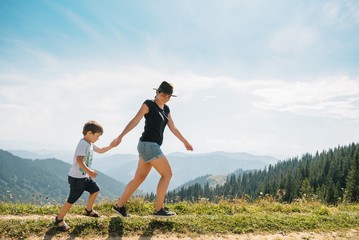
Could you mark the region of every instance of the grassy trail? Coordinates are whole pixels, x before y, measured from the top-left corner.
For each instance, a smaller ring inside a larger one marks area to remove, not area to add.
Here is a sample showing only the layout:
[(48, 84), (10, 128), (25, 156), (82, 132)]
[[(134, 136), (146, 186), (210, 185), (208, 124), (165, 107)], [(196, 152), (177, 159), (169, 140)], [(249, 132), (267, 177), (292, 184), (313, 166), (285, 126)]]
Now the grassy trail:
[[(140, 239), (154, 239), (159, 236), (164, 236), (175, 238), (179, 236), (183, 238), (187, 237), (200, 239), (205, 236), (211, 240), (210, 236), (225, 236), (229, 239), (239, 239), (245, 236), (263, 236), (258, 239), (284, 239), (291, 234), (296, 234), (303, 239), (321, 239), (317, 237), (329, 235), (324, 239), (329, 239), (337, 233), (337, 239), (359, 239), (359, 205), (350, 205), (328, 206), (315, 202), (302, 202), (290, 204), (285, 204), (263, 200), (255, 203), (250, 203), (243, 201), (237, 201), (231, 202), (223, 201), (217, 204), (205, 202), (199, 203), (190, 203), (184, 202), (173, 204), (168, 204), (169, 208), (179, 213), (177, 217), (166, 219), (155, 218), (150, 216), (153, 209), (153, 203), (146, 203), (139, 199), (134, 199), (127, 206), (129, 212), (138, 214), (129, 219), (123, 219), (111, 212), (112, 203), (101, 203), (96, 205), (96, 209), (101, 213), (101, 218), (91, 218), (80, 215), (84, 206), (74, 206), (66, 217), (67, 222), (71, 228), (69, 232), (64, 233), (58, 232), (51, 222), (62, 206), (56, 205), (46, 205), (40, 206), (28, 204), (18, 204), (0, 203), (0, 238), (9, 239), (39, 238), (44, 239), (65, 238), (91, 238), (106, 239), (110, 238), (125, 239)], [(269, 236), (281, 236), (281, 238), (269, 238)]]

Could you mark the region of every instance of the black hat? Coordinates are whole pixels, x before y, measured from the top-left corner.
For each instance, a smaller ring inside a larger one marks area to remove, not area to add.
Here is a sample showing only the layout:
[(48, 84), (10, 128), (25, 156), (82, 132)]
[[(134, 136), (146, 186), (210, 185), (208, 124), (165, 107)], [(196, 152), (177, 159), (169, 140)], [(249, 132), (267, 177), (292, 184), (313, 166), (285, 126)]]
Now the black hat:
[(165, 81), (163, 81), (158, 88), (159, 89), (154, 88), (154, 90), (157, 90), (164, 93), (172, 96), (173, 97), (177, 97), (177, 96), (172, 94), (173, 92), (173, 88), (172, 84), (169, 83)]

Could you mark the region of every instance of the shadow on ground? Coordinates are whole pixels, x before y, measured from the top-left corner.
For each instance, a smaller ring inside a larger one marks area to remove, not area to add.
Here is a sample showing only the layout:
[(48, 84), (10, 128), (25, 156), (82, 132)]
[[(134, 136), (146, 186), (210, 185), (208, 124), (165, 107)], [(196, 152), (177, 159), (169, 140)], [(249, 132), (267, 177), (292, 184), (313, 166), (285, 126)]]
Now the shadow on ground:
[[(142, 232), (142, 233), (138, 234), (138, 229), (136, 235), (139, 235), (139, 240), (150, 240), (154, 236), (160, 234), (172, 233), (175, 224), (167, 219), (166, 220), (158, 219), (151, 219), (148, 224)], [(89, 222), (87, 223), (82, 223), (75, 225), (70, 229), (68, 233), (64, 233), (60, 231), (53, 225), (47, 230), (44, 236), (44, 240), (50, 240), (54, 238), (58, 238), (60, 235), (67, 234), (67, 239), (72, 240), (83, 237), (86, 238), (88, 233), (86, 230), (88, 228), (93, 228), (93, 223)], [(124, 233), (124, 221), (127, 221), (119, 217), (112, 217), (109, 222), (108, 229), (107, 228), (108, 235), (107, 239), (117, 239), (122, 240)], [(99, 232), (101, 227), (99, 226)]]

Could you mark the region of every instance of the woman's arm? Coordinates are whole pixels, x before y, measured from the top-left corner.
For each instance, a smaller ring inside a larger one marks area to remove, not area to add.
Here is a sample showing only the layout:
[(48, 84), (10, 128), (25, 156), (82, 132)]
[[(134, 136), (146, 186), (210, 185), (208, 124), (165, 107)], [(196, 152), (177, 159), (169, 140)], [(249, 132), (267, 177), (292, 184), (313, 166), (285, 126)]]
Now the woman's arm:
[(128, 123), (122, 132), (114, 141), (117, 147), (117, 145), (121, 142), (123, 137), (135, 127), (137, 126), (137, 125), (143, 117), (143, 116), (149, 112), (149, 109), (147, 105), (146, 104), (142, 104), (141, 108), (139, 110), (132, 120)]
[(184, 144), (186, 149), (190, 151), (193, 151), (193, 148), (191, 144), (187, 141), (176, 127), (174, 123), (170, 114), (169, 112), (168, 117), (168, 123), (167, 123), (169, 128), (174, 135)]

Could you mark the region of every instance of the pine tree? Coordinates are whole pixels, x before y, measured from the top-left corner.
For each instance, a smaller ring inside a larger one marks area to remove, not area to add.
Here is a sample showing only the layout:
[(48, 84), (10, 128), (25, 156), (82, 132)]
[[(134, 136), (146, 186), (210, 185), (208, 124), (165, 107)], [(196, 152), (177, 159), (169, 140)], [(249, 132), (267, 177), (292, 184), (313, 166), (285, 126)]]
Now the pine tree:
[(355, 202), (359, 200), (359, 162), (358, 164), (359, 158), (359, 154), (357, 153), (354, 158), (352, 158), (350, 170), (348, 174), (346, 186), (346, 192), (345, 197), (347, 201), (351, 202)]

